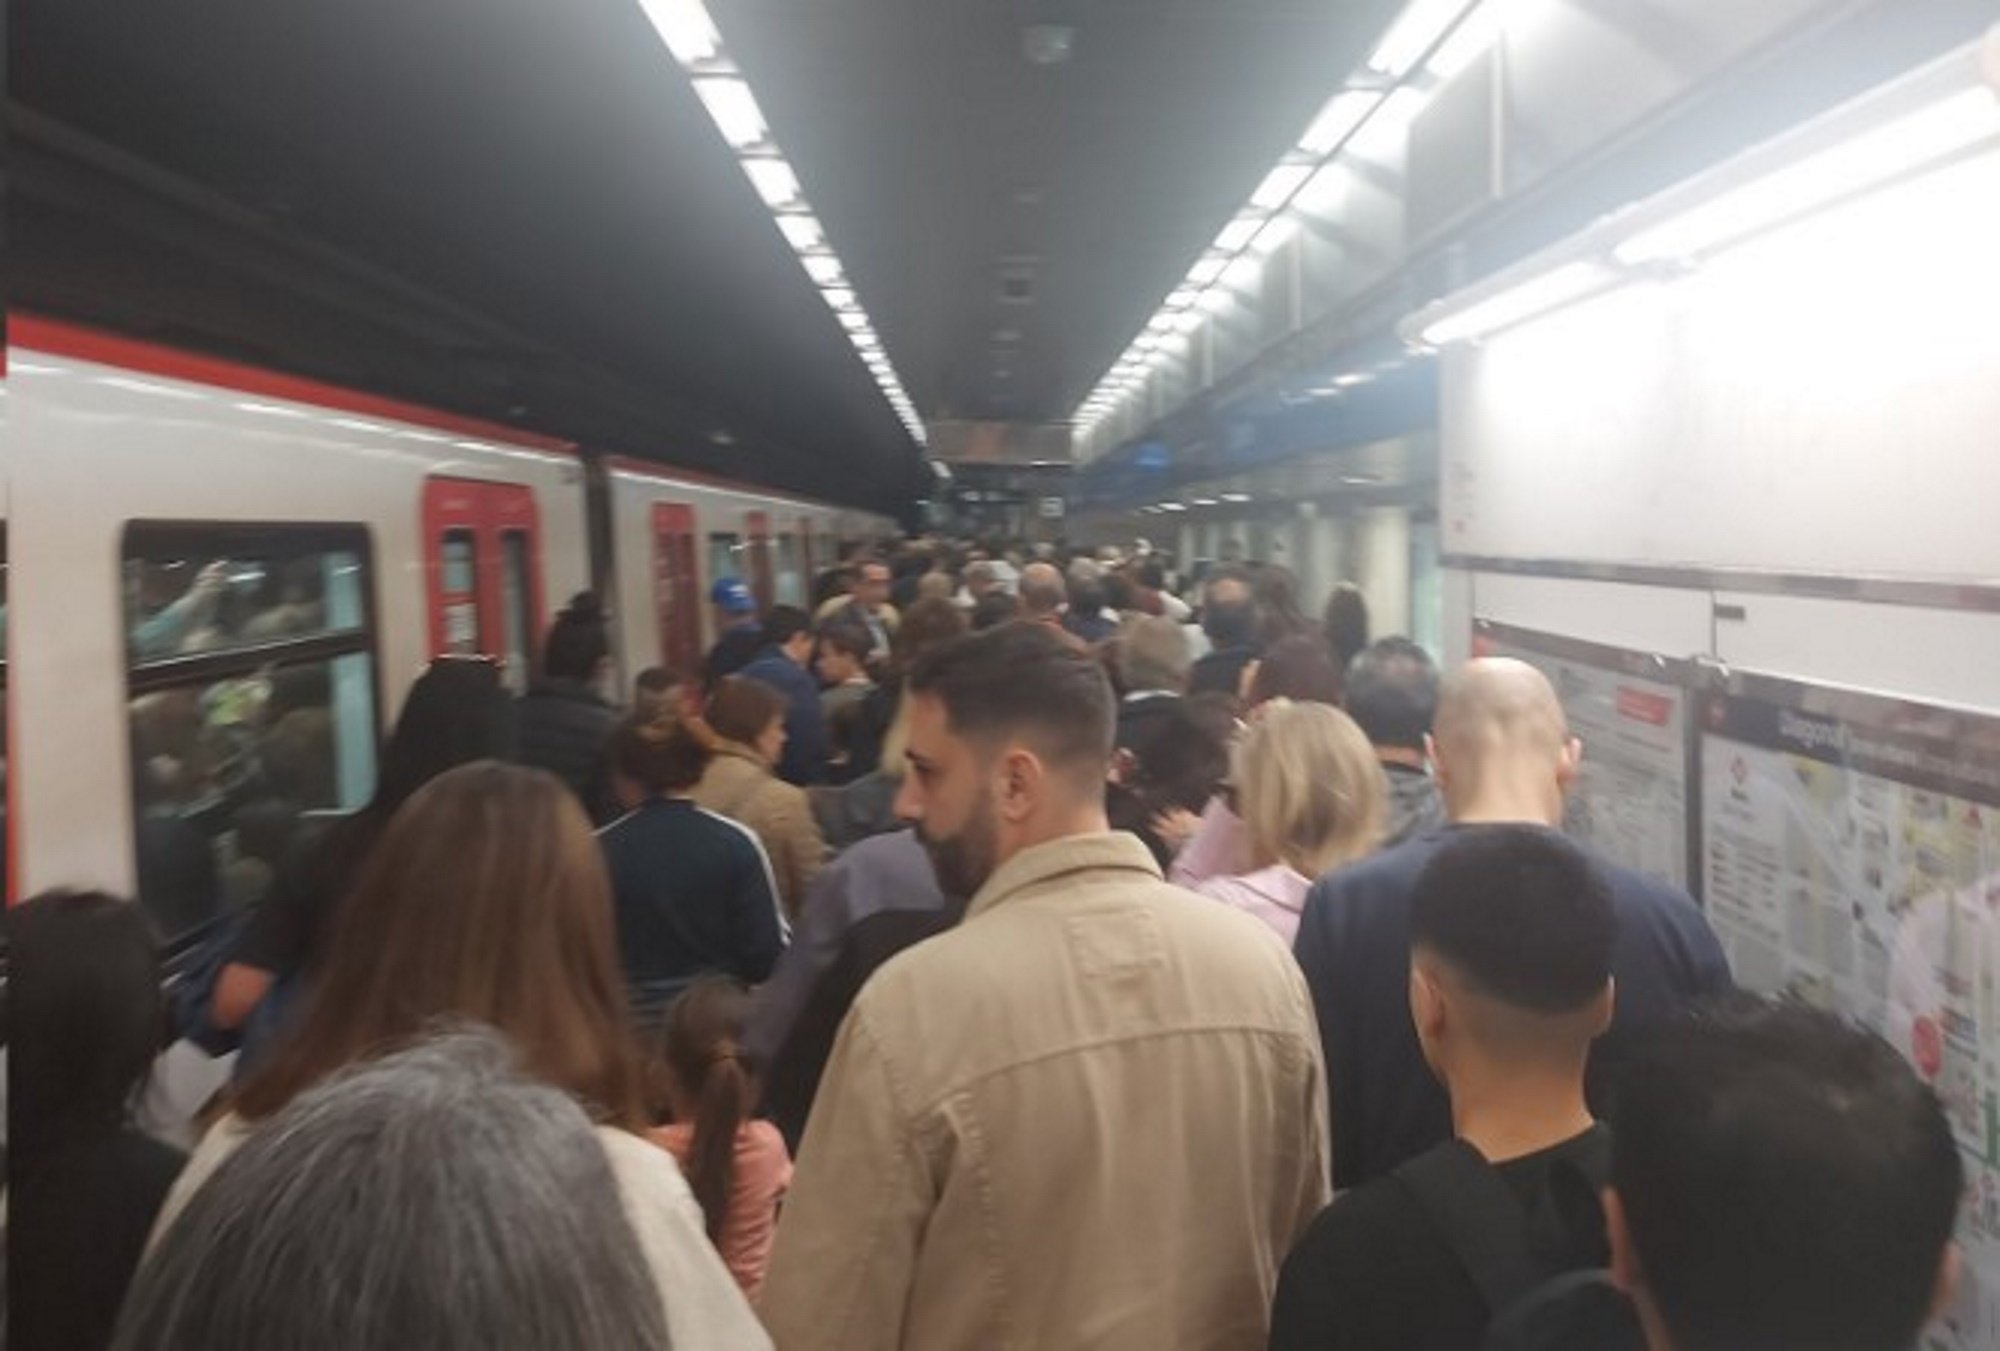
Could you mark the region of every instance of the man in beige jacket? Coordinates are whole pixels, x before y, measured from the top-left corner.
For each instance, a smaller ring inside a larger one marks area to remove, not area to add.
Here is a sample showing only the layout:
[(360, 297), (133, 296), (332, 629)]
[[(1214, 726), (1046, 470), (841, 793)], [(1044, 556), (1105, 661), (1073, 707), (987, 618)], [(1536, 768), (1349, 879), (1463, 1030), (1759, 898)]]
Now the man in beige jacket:
[(1264, 1347), (1274, 1275), (1293, 1241), (1328, 1198), (1324, 1085), (1310, 997), (1284, 945), (1253, 919), (1165, 884), (1144, 845), (1106, 828), (1102, 792), (1116, 713), (1100, 666), (1044, 626), (1016, 623), (958, 640), (921, 661), (910, 678), (909, 765), (897, 809), (915, 822), (945, 892), (974, 895), (963, 924), (897, 957), (873, 976), (846, 1019), (809, 1121), (760, 1309), (780, 1351), (1062, 1351), (1221, 1351)]

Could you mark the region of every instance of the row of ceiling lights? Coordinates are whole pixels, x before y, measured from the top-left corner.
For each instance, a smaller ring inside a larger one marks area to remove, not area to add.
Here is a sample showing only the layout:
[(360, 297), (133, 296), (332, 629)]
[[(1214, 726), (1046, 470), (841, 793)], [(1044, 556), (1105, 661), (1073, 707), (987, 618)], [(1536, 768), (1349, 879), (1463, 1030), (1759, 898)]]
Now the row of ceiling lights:
[(1072, 416), (1077, 431), (1085, 436), (1144, 385), (1153, 370), (1176, 356), (1209, 315), (1226, 308), (1232, 296), (1254, 284), (1265, 259), (1294, 236), (1306, 205), (1329, 201), (1339, 192), (1350, 158), (1375, 158), (1400, 140), (1439, 84), (1472, 63), (1507, 27), (1520, 22), (1524, 8), (1547, 5), (1551, 0), (1410, 0), (1380, 40), (1363, 68), (1332, 96), (1292, 148), (1275, 165)]
[(777, 226), (910, 435), (921, 445), (926, 439), (925, 429), (823, 229), (805, 197), (797, 176), (773, 137), (747, 81), (726, 52), (717, 29), (702, 0), (638, 0), (644, 13), (692, 82), (695, 91), (760, 198), (771, 211)]

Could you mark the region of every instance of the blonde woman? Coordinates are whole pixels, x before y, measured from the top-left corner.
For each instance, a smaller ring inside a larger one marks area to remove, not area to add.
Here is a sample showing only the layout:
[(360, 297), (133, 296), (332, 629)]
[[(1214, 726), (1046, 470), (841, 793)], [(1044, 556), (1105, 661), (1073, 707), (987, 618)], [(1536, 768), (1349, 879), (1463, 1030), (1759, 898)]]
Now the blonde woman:
[(1248, 872), (1202, 880), (1192, 889), (1258, 917), (1289, 945), (1294, 941), (1306, 895), (1315, 878), (1372, 850), (1382, 837), (1386, 808), (1382, 774), (1369, 741), (1347, 714), (1327, 704), (1276, 699), (1264, 707), (1236, 744), (1232, 772), (1237, 810), (1243, 820)]

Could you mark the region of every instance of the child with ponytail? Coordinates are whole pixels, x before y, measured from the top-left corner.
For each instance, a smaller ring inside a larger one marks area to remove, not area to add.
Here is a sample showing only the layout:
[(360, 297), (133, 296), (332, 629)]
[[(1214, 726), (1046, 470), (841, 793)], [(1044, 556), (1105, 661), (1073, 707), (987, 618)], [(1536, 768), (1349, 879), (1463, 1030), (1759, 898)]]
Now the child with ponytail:
[(740, 1046), (749, 1004), (748, 991), (734, 980), (707, 976), (692, 983), (667, 1009), (660, 1041), (663, 1088), (672, 1123), (653, 1130), (650, 1138), (675, 1156), (705, 1218), (707, 1233), (748, 1298), (756, 1298), (768, 1266), (778, 1205), (791, 1179), (792, 1163), (781, 1135), (770, 1122), (751, 1118), (757, 1101), (756, 1085)]

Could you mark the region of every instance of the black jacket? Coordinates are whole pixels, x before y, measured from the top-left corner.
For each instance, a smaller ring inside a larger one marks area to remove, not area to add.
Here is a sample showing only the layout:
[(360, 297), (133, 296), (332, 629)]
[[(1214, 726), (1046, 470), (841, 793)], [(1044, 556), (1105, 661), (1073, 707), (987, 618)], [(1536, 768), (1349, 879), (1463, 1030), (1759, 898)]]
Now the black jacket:
[(617, 718), (616, 710), (587, 686), (578, 681), (549, 679), (535, 683), (517, 702), (517, 754), (522, 764), (548, 771), (565, 782), (575, 792), (594, 822), (602, 822), (611, 816), (606, 747)]

